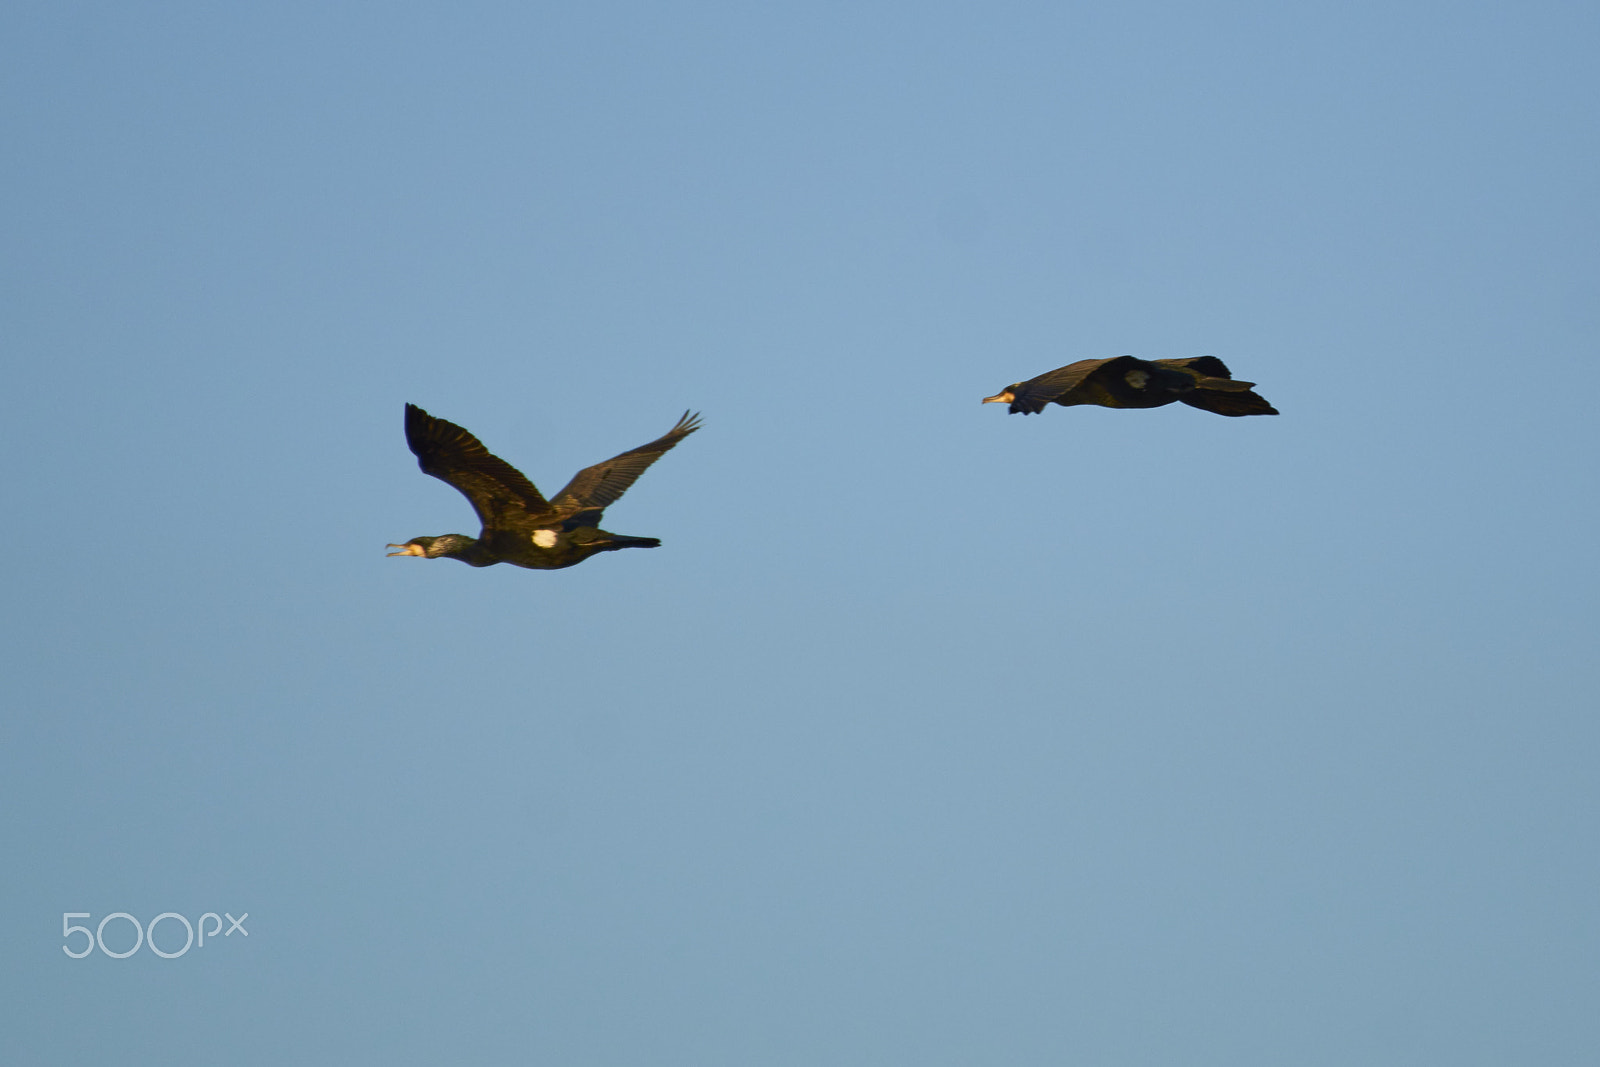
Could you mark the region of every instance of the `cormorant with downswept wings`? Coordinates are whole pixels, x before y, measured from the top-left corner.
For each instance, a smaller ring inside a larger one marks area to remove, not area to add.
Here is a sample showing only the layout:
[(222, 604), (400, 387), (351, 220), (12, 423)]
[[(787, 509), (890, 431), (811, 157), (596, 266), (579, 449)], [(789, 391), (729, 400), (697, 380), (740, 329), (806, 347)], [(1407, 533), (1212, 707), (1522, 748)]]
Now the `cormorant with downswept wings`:
[(1214, 356), (1148, 361), (1126, 355), (1108, 359), (1079, 361), (1021, 383), (1015, 383), (994, 396), (984, 398), (983, 403), (1008, 403), (1010, 413), (1039, 414), (1049, 402), (1065, 406), (1096, 405), (1114, 408), (1152, 408), (1177, 402), (1225, 416), (1276, 415), (1278, 410), (1252, 390), (1255, 383), (1233, 380), (1227, 366)]
[(604, 508), (615, 502), (654, 461), (700, 427), (699, 416), (686, 413), (671, 430), (656, 440), (581, 471), (549, 502), (523, 474), (490, 452), (467, 430), (408, 403), (405, 409), (405, 438), (422, 471), (453, 486), (470, 501), (483, 526), (477, 539), (461, 534), (416, 537), (403, 544), (386, 546), (401, 549), (390, 556), (449, 557), (479, 568), (502, 562), (533, 569), (558, 569), (576, 565), (596, 553), (635, 547), (659, 547), (660, 539), (612, 534), (597, 528)]

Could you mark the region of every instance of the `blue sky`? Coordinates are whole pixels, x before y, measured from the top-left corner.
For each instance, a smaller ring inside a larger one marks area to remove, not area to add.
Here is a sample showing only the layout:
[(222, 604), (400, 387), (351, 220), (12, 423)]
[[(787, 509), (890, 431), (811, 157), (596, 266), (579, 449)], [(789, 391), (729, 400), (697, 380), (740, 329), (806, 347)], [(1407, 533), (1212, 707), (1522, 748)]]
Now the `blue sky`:
[[(1584, 4), (602, 4), (13, 4), (0, 48), (6, 397), (0, 819), (0, 1022), (17, 1063), (215, 1064), (1586, 1064), (1599, 1044), (1596, 434), (1586, 387), (1600, 315), (1599, 13)], [(701, 410), (706, 423), (607, 511), (606, 528), (665, 542), (550, 573), (384, 558), (385, 542), (476, 527), (465, 500), (417, 470), (400, 431), (405, 401), (465, 425), (545, 489)], [(1068, 361), (1216, 354), (1284, 412), (1274, 420), (1078, 408), (1014, 418), (979, 398)], [(63, 955), (60, 915), (249, 913), (245, 929), (174, 958)]]

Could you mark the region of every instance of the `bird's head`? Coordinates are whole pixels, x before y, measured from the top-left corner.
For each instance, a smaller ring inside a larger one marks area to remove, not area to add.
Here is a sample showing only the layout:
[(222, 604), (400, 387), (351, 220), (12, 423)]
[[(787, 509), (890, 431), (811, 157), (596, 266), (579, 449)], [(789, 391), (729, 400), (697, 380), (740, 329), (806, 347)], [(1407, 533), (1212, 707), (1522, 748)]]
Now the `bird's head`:
[(403, 544), (390, 544), (385, 547), (399, 549), (399, 551), (386, 553), (390, 556), (416, 556), (426, 558), (454, 555), (473, 544), (475, 539), (459, 534), (449, 534), (435, 537), (425, 536), (414, 538)]
[(1020, 383), (1014, 383), (995, 395), (983, 398), (982, 403), (1002, 403), (1011, 404), (1015, 399), (1015, 391)]

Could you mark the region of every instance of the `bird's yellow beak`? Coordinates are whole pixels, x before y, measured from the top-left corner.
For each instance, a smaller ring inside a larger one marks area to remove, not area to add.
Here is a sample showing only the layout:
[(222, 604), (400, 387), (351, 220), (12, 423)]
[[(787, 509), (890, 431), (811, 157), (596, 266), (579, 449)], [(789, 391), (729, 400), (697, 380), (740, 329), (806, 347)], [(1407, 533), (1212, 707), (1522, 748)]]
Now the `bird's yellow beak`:
[(982, 403), (1011, 403), (1014, 399), (1014, 394), (1009, 388), (1001, 393), (994, 396), (987, 397), (982, 400)]
[(402, 551), (386, 553), (386, 555), (391, 557), (396, 556), (421, 556), (425, 555), (423, 548), (415, 544), (408, 544), (402, 545), (390, 544), (385, 547), (392, 548), (398, 548)]

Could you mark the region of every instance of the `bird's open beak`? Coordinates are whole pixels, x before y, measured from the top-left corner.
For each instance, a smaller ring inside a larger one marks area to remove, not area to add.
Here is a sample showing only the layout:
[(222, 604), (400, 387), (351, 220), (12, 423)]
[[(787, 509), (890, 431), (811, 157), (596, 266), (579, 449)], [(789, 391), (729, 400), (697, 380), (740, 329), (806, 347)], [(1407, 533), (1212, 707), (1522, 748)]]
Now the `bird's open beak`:
[(997, 395), (984, 398), (982, 403), (1011, 403), (1014, 399), (1014, 395), (1012, 391), (1008, 389)]
[(390, 544), (385, 547), (392, 548), (398, 548), (402, 551), (386, 553), (387, 556), (421, 556), (425, 555), (424, 551), (421, 546), (414, 544), (406, 544), (402, 545)]

